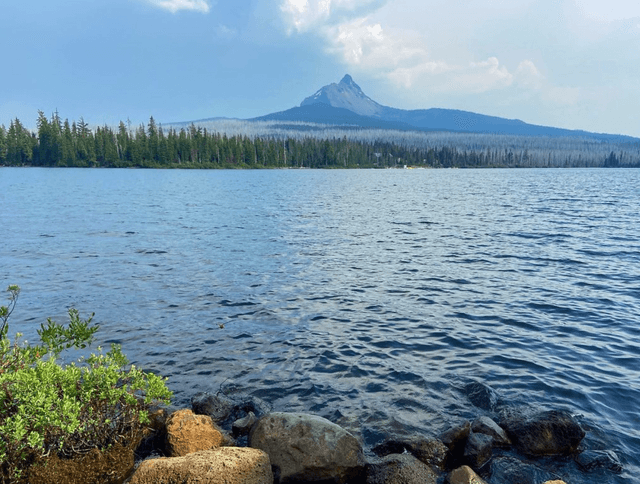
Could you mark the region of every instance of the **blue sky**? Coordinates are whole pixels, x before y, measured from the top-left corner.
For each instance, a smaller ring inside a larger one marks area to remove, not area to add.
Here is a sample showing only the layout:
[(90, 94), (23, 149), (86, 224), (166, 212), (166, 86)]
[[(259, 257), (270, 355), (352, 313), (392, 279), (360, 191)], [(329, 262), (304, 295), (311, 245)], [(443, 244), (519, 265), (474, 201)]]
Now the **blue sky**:
[(625, 0), (366, 0), (8, 0), (0, 6), (0, 43), (3, 47), (0, 68), (0, 124), (7, 126), (14, 117), (33, 128), (39, 108), (49, 115), (57, 109), (62, 117), (77, 120), (82, 116), (92, 124), (115, 124), (120, 120), (146, 123), (151, 114), (160, 122), (186, 121), (218, 116), (248, 118), (294, 107), (322, 86), (339, 80), (349, 72), (367, 95), (382, 104), (407, 109), (437, 107), (461, 109), (551, 126), (640, 136), (640, 3)]

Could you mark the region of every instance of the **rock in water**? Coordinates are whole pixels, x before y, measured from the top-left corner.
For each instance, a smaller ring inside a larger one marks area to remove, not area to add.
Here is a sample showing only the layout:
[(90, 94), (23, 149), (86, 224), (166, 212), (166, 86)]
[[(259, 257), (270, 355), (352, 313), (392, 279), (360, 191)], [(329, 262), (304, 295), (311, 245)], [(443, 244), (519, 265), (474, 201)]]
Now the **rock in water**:
[(444, 469), (448, 449), (440, 440), (425, 438), (415, 437), (407, 440), (400, 440), (390, 439), (376, 446), (372, 450), (377, 456), (382, 457), (392, 454), (400, 454), (408, 452), (422, 462), (428, 465), (441, 470)]
[(297, 413), (272, 413), (264, 416), (252, 427), (249, 439), (249, 446), (265, 451), (269, 456), (272, 465), (280, 483), (309, 482), (327, 482), (342, 484), (361, 477), (364, 472), (364, 460), (362, 448), (357, 440), (349, 433), (337, 425), (321, 417)]
[(494, 390), (484, 383), (474, 382), (466, 385), (464, 390), (471, 403), (477, 407), (485, 410), (494, 411), (498, 403), (498, 396)]
[(567, 411), (547, 411), (528, 417), (511, 417), (501, 423), (518, 450), (524, 454), (536, 456), (569, 454), (575, 452), (578, 446), (586, 434), (577, 421)]
[(615, 452), (611, 451), (586, 450), (576, 457), (576, 461), (583, 471), (590, 472), (599, 469), (605, 469), (615, 473), (619, 473), (623, 471), (623, 466)]
[(493, 446), (507, 448), (511, 446), (511, 442), (504, 430), (490, 418), (485, 416), (481, 416), (474, 420), (471, 427), (473, 432), (487, 435), (493, 438)]
[(249, 434), (251, 427), (257, 422), (257, 418), (253, 412), (249, 412), (249, 414), (243, 418), (235, 421), (232, 426), (233, 435), (236, 437)]
[(471, 432), (467, 440), (464, 452), (464, 460), (474, 469), (478, 470), (490, 460), (492, 456), (492, 449), (493, 439), (491, 436), (479, 433)]
[(391, 454), (383, 458), (381, 462), (367, 465), (367, 484), (435, 484), (438, 476), (425, 464), (410, 454)]
[(192, 397), (191, 402), (193, 413), (200, 415), (207, 415), (212, 418), (215, 422), (221, 422), (227, 419), (233, 410), (234, 402), (225, 396), (219, 395), (213, 395), (202, 392), (199, 392)]

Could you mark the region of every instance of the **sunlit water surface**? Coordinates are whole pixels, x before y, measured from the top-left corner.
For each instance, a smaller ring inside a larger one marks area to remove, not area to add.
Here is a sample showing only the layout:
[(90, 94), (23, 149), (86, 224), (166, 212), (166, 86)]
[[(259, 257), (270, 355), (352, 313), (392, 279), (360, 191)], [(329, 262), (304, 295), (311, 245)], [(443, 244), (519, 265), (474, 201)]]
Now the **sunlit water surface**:
[[(360, 436), (369, 448), (389, 435), (436, 434), (452, 423), (482, 414), (461, 391), (469, 381), (490, 384), (509, 404), (566, 409), (582, 417), (591, 437), (619, 454), (626, 468), (622, 475), (604, 475), (602, 482), (630, 482), (640, 474), (640, 170), (548, 170), (200, 171), (28, 169), (1, 168), (0, 172), (1, 284), (19, 283), (23, 290), (12, 320), (12, 331), (22, 330), (29, 340), (48, 315), (61, 322), (72, 305), (99, 323), (98, 344), (120, 343), (133, 362), (168, 377), (177, 405), (186, 404), (196, 391), (239, 393), (262, 398), (275, 410), (313, 412), (333, 420)], [(576, 474), (571, 482), (589, 482), (590, 477)]]

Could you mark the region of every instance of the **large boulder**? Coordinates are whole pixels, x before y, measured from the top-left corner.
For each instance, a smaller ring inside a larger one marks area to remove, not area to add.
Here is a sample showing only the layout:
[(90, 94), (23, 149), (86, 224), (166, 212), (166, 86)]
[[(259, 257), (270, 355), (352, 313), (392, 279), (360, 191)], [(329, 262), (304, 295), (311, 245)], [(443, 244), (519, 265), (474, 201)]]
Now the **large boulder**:
[(166, 447), (168, 454), (172, 457), (182, 456), (203, 450), (208, 450), (222, 445), (224, 441), (223, 435), (213, 422), (211, 417), (203, 415), (195, 415), (190, 409), (183, 409), (175, 412), (168, 417), (166, 424)]
[(585, 434), (578, 421), (565, 411), (545, 411), (529, 417), (521, 416), (511, 416), (500, 423), (518, 450), (525, 454), (535, 456), (571, 454), (576, 451)]
[(367, 467), (367, 484), (436, 484), (437, 476), (431, 468), (410, 454), (406, 453), (404, 454), (391, 454), (384, 457), (380, 462), (369, 464)]
[(149, 459), (142, 462), (130, 480), (128, 484), (273, 484), (273, 476), (268, 455), (256, 449), (231, 447), (222, 447), (217, 449), (197, 452), (180, 457)]
[(360, 477), (364, 472), (364, 459), (361, 445), (352, 435), (337, 425), (321, 417), (297, 413), (271, 413), (261, 418), (252, 428), (249, 437), (249, 447), (260, 449), (268, 454), (277, 479), (280, 483), (307, 482), (316, 482), (320, 481), (341, 484)]

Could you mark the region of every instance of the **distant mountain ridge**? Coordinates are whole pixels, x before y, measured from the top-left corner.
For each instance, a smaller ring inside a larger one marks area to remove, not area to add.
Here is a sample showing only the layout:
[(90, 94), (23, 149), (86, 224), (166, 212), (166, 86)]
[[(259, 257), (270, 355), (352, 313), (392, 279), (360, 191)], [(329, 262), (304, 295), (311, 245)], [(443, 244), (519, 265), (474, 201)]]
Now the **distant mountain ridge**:
[(406, 110), (381, 105), (366, 95), (348, 73), (339, 83), (333, 83), (325, 86), (303, 100), (299, 107), (251, 119), (250, 121), (296, 121), (335, 125), (346, 125), (373, 128), (422, 131), (444, 131), (534, 136), (567, 137), (580, 137), (597, 138), (608, 141), (626, 141), (638, 139), (629, 136), (610, 134), (593, 133), (581, 130), (572, 130), (529, 124), (517, 119), (508, 119), (459, 110), (438, 108)]

